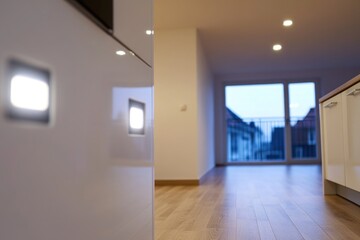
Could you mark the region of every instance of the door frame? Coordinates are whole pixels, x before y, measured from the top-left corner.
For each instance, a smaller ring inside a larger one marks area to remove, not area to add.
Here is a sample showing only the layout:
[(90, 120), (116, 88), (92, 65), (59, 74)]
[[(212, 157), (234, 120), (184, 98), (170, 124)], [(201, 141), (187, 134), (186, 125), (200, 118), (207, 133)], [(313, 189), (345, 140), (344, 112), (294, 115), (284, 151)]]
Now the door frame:
[[(270, 80), (254, 80), (236, 81), (222, 82), (222, 104), (221, 108), (222, 116), (222, 138), (223, 160), (219, 165), (280, 165), (303, 164), (321, 164), (320, 120), (319, 107), (318, 101), (320, 96), (320, 80), (316, 78), (288, 79), (284, 79)], [(277, 161), (255, 162), (228, 162), (227, 149), (228, 149), (227, 136), (226, 106), (226, 97), (225, 88), (228, 86), (251, 85), (259, 85), (262, 84), (283, 84), (284, 88), (284, 97), (285, 127), (285, 157), (284, 161)], [(306, 82), (310, 82), (314, 83), (315, 87), (315, 97), (316, 125), (316, 139), (317, 143), (316, 148), (317, 157), (315, 158), (293, 159), (291, 149), (291, 125), (286, 122), (290, 122), (289, 93), (289, 84), (294, 83), (304, 83)]]

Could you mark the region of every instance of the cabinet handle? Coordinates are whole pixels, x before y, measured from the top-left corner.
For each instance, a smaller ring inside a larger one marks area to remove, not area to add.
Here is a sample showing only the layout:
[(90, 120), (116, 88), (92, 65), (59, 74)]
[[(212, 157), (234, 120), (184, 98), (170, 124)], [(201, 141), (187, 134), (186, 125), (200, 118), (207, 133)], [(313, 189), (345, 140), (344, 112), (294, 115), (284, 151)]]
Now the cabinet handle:
[(360, 94), (360, 89), (358, 88), (359, 89), (355, 89), (348, 93), (347, 96), (354, 96), (358, 94), (359, 92)]
[(337, 105), (339, 103), (337, 102), (332, 102), (328, 103), (328, 104), (323, 107), (325, 108), (330, 108)]

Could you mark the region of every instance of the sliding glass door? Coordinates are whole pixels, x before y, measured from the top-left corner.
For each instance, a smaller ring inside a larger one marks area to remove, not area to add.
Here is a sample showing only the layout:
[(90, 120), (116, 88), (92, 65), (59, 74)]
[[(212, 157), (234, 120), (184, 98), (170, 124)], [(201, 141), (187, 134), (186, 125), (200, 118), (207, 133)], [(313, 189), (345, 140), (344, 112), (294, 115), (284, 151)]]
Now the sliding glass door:
[(315, 107), (316, 97), (315, 86), (314, 82), (291, 83), (281, 82), (283, 83), (265, 84), (237, 85), (229, 85), (225, 87), (225, 99), (227, 159), (227, 163), (257, 163), (288, 162), (304, 160), (317, 160), (317, 112)]
[(312, 82), (305, 82), (303, 83), (293, 83), (289, 84), (289, 115), (291, 131), (291, 153), (292, 159), (296, 160), (303, 159), (317, 159), (317, 132), (316, 123), (317, 112), (315, 106), (316, 101), (315, 92), (315, 84)]

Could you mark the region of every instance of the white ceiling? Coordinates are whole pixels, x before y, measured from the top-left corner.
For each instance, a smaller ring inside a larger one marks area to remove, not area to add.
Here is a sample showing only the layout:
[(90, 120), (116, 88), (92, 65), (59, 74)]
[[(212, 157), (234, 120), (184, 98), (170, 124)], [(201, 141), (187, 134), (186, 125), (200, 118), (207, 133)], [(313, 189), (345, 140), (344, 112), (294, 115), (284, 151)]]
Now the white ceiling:
[[(215, 74), (223, 74), (249, 72), (258, 72), (324, 69), (335, 68), (360, 67), (360, 0), (154, 0), (154, 19), (155, 31), (161, 29), (190, 28), (194, 27), (198, 29), (210, 64)], [(287, 18), (293, 19), (294, 24), (291, 28), (287, 29), (282, 26), (282, 21)], [(272, 45), (279, 42), (283, 45), (283, 50), (279, 52), (273, 52)]]

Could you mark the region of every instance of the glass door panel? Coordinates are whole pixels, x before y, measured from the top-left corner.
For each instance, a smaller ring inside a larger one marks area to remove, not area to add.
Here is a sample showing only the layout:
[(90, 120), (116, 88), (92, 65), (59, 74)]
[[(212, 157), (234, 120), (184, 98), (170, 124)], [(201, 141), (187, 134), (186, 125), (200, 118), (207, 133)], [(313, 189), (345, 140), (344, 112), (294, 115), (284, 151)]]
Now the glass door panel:
[(285, 157), (285, 134), (284, 85), (280, 83), (278, 84), (267, 84), (245, 85), (225, 86), (225, 92), (227, 145), (227, 162), (255, 162), (278, 161), (284, 161)]
[(291, 132), (291, 153), (292, 159), (296, 160), (303, 159), (317, 159), (317, 133), (316, 120), (317, 116), (315, 105), (316, 101), (315, 92), (315, 84), (312, 82), (306, 82), (302, 83), (289, 83), (289, 108)]

